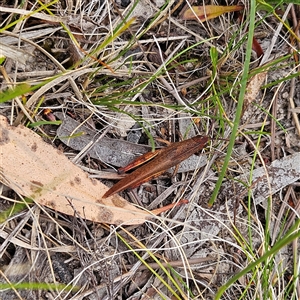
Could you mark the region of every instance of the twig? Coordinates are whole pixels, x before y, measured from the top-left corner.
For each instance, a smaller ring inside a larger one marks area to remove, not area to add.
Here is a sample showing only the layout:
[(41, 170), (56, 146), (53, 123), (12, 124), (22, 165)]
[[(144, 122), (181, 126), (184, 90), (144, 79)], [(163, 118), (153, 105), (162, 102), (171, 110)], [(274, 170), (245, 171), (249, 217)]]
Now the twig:
[[(295, 78), (294, 76), (291, 80), (291, 84), (290, 88), (289, 99), (291, 109), (295, 109), (295, 104), (293, 98), (294, 100), (295, 86)], [(300, 123), (298, 118), (298, 114), (292, 110), (292, 115), (295, 123), (296, 129), (297, 127), (298, 134), (300, 137)]]

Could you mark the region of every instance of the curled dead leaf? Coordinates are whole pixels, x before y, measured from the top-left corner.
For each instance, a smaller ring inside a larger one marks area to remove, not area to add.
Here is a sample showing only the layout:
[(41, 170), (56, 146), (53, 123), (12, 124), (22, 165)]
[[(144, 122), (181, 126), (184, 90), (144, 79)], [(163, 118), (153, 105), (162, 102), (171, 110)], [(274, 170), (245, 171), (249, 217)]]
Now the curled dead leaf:
[(224, 13), (238, 11), (239, 11), (245, 8), (244, 7), (240, 5), (227, 6), (211, 5), (207, 5), (203, 6), (193, 6), (189, 8), (183, 13), (182, 18), (184, 20), (198, 20), (198, 19), (203, 22), (217, 17), (223, 14)]
[(243, 115), (247, 109), (249, 105), (255, 101), (264, 82), (265, 82), (268, 71), (264, 71), (253, 76), (249, 81), (247, 85), (247, 91), (244, 97), (243, 111)]

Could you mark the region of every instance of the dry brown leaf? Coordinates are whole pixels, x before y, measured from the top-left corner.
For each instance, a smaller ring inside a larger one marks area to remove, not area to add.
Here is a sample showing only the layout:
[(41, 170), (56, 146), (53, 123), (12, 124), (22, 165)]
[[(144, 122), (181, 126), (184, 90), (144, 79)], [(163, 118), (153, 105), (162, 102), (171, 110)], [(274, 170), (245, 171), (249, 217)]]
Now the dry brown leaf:
[(253, 76), (250, 80), (247, 85), (247, 91), (244, 97), (243, 111), (243, 115), (244, 113), (247, 109), (249, 105), (255, 101), (264, 82), (265, 82), (268, 71), (264, 71)]
[(0, 181), (22, 195), (30, 198), (42, 205), (47, 206), (55, 210), (65, 214), (72, 215), (78, 214), (83, 218), (96, 222), (100, 222), (112, 224), (140, 224), (153, 215), (149, 213), (137, 208), (118, 195), (112, 196), (106, 199), (102, 199), (102, 195), (109, 189), (105, 185), (96, 180), (90, 179), (87, 174), (71, 162), (59, 151), (43, 141), (38, 135), (31, 130), (23, 126), (14, 127), (9, 125), (6, 118), (0, 115), (0, 160), (1, 164)]
[(211, 5), (207, 5), (203, 6), (193, 6), (189, 8), (183, 13), (182, 18), (184, 20), (198, 20), (198, 19), (203, 22), (217, 17), (225, 13), (230, 12), (239, 11), (244, 9), (244, 7), (240, 5), (227, 6)]

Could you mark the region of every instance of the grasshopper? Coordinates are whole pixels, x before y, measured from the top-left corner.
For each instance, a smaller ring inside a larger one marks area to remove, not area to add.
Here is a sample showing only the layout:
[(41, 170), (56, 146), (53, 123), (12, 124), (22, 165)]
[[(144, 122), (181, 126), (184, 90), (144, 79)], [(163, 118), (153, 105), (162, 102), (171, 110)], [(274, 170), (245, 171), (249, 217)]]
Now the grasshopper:
[(156, 150), (153, 152), (149, 152), (139, 157), (127, 166), (118, 170), (119, 174), (125, 173), (127, 171), (144, 163), (144, 165), (126, 176), (109, 189), (103, 196), (104, 199), (126, 189), (132, 189), (160, 175), (170, 168), (181, 163), (184, 160), (204, 148), (210, 137), (198, 135), (194, 137), (180, 142), (175, 142), (164, 148)]

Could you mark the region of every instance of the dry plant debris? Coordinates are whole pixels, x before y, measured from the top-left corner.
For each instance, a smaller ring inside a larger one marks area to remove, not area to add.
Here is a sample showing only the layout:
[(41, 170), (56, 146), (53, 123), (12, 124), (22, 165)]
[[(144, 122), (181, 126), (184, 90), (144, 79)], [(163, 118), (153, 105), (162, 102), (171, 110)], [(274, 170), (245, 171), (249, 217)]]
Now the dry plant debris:
[[(151, 151), (151, 146), (134, 143), (119, 139), (113, 139), (105, 137), (100, 137), (99, 141), (97, 140), (98, 134), (96, 130), (91, 129), (68, 116), (61, 113), (54, 113), (64, 122), (58, 128), (56, 133), (58, 138), (65, 144), (75, 150), (79, 151), (86, 149), (84, 153), (89, 155), (93, 158), (101, 160), (104, 163), (119, 167), (124, 167), (129, 164), (135, 159), (143, 154)], [(180, 163), (177, 172), (181, 173), (195, 170), (195, 167), (200, 168), (207, 164), (207, 159), (205, 155), (199, 156), (193, 155)], [(174, 169), (170, 169), (169, 171), (171, 174)]]
[(229, 12), (240, 11), (244, 9), (244, 6), (237, 5), (233, 6), (208, 5), (203, 5), (201, 6), (193, 6), (185, 11), (182, 16), (183, 21), (184, 20), (195, 20), (199, 19), (203, 22), (217, 17), (227, 12)]
[[(300, 103), (299, 28), (300, 8), (292, 0), (278, 1), (178, 0), (52, 1), (17, 1), (3, 0), (0, 5), (0, 152), (1, 156), (0, 217), (0, 300), (25, 299), (214, 299), (223, 286), (227, 288), (223, 295), (223, 299), (300, 299), (299, 268), (299, 240), (290, 238), (289, 231), (300, 219), (299, 161), (300, 141), (299, 111)], [(172, 176), (163, 175), (133, 191), (126, 191), (107, 199), (100, 198), (121, 176), (116, 174), (116, 168), (125, 166), (134, 158), (153, 149), (165, 146), (157, 138), (174, 143), (200, 135), (211, 137), (205, 149), (181, 163), (177, 173)], [(240, 102), (242, 108), (237, 131), (233, 134), (233, 149), (217, 199), (211, 208), (207, 204), (215, 190), (230, 144), (229, 140)], [(158, 218), (146, 212), (177, 203), (186, 203), (168, 210)], [(36, 205), (30, 204), (24, 196), (34, 198)], [(58, 128), (54, 115), (63, 122)], [(120, 223), (140, 225), (120, 227)], [(268, 253), (267, 259), (254, 265)], [(295, 226), (293, 234), (300, 233)], [(53, 114), (43, 114), (51, 109)]]
[(78, 167), (73, 164), (61, 153), (51, 146), (46, 143), (35, 133), (31, 130), (21, 125), (16, 128), (8, 125), (6, 118), (0, 115), (0, 139), (1, 151), (0, 155), (1, 165), (1, 174), (0, 181), (11, 188), (18, 193), (55, 210), (73, 216), (79, 216), (90, 221), (114, 224), (125, 224), (129, 225), (142, 223), (152, 215), (139, 209), (130, 204), (118, 194), (103, 200), (102, 195), (109, 189), (99, 181), (90, 179), (87, 174)]

